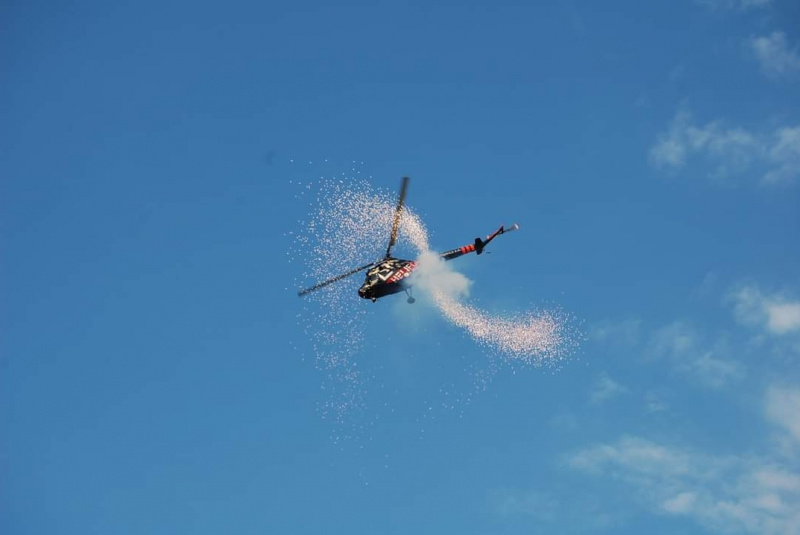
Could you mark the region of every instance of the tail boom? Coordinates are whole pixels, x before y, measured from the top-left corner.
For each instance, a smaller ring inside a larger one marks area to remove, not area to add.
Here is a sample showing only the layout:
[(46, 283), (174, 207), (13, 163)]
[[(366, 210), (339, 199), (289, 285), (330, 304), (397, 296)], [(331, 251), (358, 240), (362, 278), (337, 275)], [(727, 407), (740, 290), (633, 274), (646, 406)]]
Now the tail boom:
[(519, 229), (519, 225), (515, 223), (508, 228), (502, 226), (484, 240), (481, 240), (478, 236), (473, 244), (466, 245), (443, 253), (440, 256), (443, 260), (448, 261), (470, 253), (475, 251), (479, 256), (483, 251), (484, 247), (499, 235)]

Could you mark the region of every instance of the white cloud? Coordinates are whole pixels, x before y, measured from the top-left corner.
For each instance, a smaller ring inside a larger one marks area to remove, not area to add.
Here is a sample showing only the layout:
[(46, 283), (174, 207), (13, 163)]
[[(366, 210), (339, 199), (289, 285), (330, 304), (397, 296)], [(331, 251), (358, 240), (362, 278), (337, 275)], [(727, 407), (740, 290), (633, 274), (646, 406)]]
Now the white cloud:
[(670, 405), (666, 398), (666, 393), (662, 390), (651, 390), (645, 393), (645, 406), (649, 412), (654, 413), (667, 411), (670, 409)]
[(713, 352), (709, 351), (694, 359), (694, 361), (682, 368), (691, 373), (695, 373), (706, 381), (707, 384), (714, 387), (720, 387), (731, 381), (740, 380), (744, 374), (743, 366), (734, 361), (715, 358)]
[(600, 322), (589, 329), (589, 336), (595, 341), (625, 346), (632, 346), (638, 343), (640, 337), (641, 319), (628, 319), (620, 321), (606, 321)]
[(598, 476), (607, 476), (624, 482), (634, 488), (636, 497), (645, 507), (658, 514), (691, 518), (709, 530), (723, 533), (790, 534), (800, 531), (800, 484), (797, 473), (791, 467), (779, 466), (769, 459), (738, 456), (721, 457), (668, 446), (637, 437), (624, 437), (615, 443), (592, 446), (571, 456), (568, 460), (569, 467)]
[(666, 512), (672, 514), (689, 514), (695, 506), (697, 499), (697, 494), (693, 492), (682, 492), (671, 498), (663, 502), (663, 507)]
[[(786, 430), (795, 441), (800, 445), (800, 389), (794, 389), (774, 386), (767, 391), (766, 413), (767, 417), (770, 421)], [(798, 479), (797, 490), (800, 490), (800, 479)]]
[(800, 56), (798, 56), (797, 48), (790, 49), (785, 35), (782, 31), (775, 31), (766, 36), (753, 37), (747, 41), (747, 45), (759, 62), (764, 73), (771, 77), (777, 77), (793, 75), (800, 73)]
[(776, 131), (773, 136), (775, 138), (768, 150), (766, 158), (772, 168), (768, 170), (762, 179), (764, 183), (773, 184), (791, 181), (800, 175), (800, 126), (792, 128), (781, 128)]
[(768, 322), (768, 326), (771, 331), (777, 333), (784, 333), (796, 330), (800, 327), (800, 303), (774, 303), (767, 305)]
[(573, 413), (567, 412), (559, 412), (550, 419), (549, 424), (558, 429), (565, 431), (573, 432), (579, 430), (580, 426), (578, 418)]
[(552, 524), (561, 527), (565, 518), (570, 519), (570, 523), (581, 532), (594, 533), (608, 530), (624, 523), (629, 515), (626, 511), (610, 511), (595, 499), (586, 497), (572, 492), (568, 499), (559, 499), (550, 491), (501, 489), (489, 491), (487, 498), (488, 505), (492, 512), (504, 518), (521, 517), (528, 517), (540, 524)]
[(733, 302), (734, 315), (739, 322), (746, 325), (761, 327), (771, 334), (776, 335), (784, 335), (795, 332), (800, 332), (800, 301), (791, 300), (780, 294), (766, 295), (757, 285), (750, 284), (738, 286), (729, 292), (728, 299)]
[(701, 4), (716, 10), (736, 10), (745, 11), (754, 8), (763, 8), (767, 6), (771, 3), (771, 0), (696, 0)]
[(657, 142), (650, 150), (650, 160), (657, 168), (679, 168), (684, 166), (688, 149), (685, 132), (691, 116), (686, 112), (679, 112), (673, 120), (667, 133), (660, 135)]
[(615, 474), (626, 474), (637, 479), (656, 476), (661, 477), (673, 477), (691, 474), (693, 468), (690, 456), (683, 452), (669, 448), (641, 438), (640, 437), (622, 437), (616, 444), (602, 444), (591, 447), (572, 455), (568, 460), (568, 464), (573, 468), (599, 475), (613, 465)]
[(612, 398), (627, 392), (629, 390), (619, 383), (610, 378), (607, 374), (603, 373), (598, 379), (590, 396), (590, 400), (592, 404), (600, 404)]
[(728, 352), (725, 340), (721, 339), (710, 345), (704, 341), (700, 334), (688, 324), (678, 321), (656, 330), (649, 346), (650, 351), (655, 357), (667, 358), (674, 363), (676, 371), (683, 373), (708, 386), (718, 388), (743, 378), (745, 369), (743, 365), (725, 356)]
[[(656, 442), (640, 437), (624, 436), (615, 442), (593, 445), (566, 457), (567, 465), (575, 470), (596, 476), (605, 476), (624, 482), (633, 488), (637, 500), (656, 514), (689, 517), (711, 531), (727, 533), (800, 534), (800, 472), (796, 463), (767, 456), (739, 455), (714, 455)], [(766, 391), (764, 410), (766, 419), (790, 435), (790, 447), (796, 452), (800, 451), (800, 388), (773, 386)]]
[(753, 133), (742, 127), (725, 125), (722, 121), (712, 121), (704, 125), (695, 125), (691, 112), (681, 108), (676, 114), (666, 132), (661, 133), (649, 153), (650, 162), (655, 168), (675, 171), (685, 166), (689, 158), (694, 155), (704, 158), (712, 168), (710, 176), (716, 179), (725, 179), (751, 171), (759, 175), (763, 184), (774, 184), (792, 181), (800, 177), (800, 126), (778, 128), (768, 133)]
[(769, 465), (754, 472), (753, 476), (756, 483), (759, 486), (773, 491), (777, 490), (781, 491), (800, 492), (800, 475), (780, 470)]
[(654, 353), (658, 356), (667, 356), (676, 360), (681, 360), (696, 352), (698, 333), (684, 322), (676, 321), (657, 330), (654, 335), (651, 343), (651, 347)]

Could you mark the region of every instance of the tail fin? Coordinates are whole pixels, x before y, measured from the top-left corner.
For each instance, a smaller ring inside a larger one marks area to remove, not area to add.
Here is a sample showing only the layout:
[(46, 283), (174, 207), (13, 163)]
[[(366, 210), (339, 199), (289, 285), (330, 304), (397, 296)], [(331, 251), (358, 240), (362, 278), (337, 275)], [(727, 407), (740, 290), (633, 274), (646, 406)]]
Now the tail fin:
[(477, 254), (481, 254), (484, 247), (496, 237), (502, 234), (520, 229), (518, 223), (513, 223), (508, 229), (502, 226), (497, 230), (493, 233), (487, 237), (485, 241), (481, 241), (480, 238), (476, 238), (475, 242), (475, 246)]

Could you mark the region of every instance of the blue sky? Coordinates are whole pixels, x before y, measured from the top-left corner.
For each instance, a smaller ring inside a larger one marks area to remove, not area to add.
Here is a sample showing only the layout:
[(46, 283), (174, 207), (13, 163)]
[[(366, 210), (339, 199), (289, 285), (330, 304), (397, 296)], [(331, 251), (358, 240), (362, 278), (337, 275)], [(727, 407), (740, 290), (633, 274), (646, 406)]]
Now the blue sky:
[[(5, 2), (0, 8), (0, 118), (0, 296), (0, 531), (11, 534), (162, 533), (800, 533), (800, 210), (800, 5), (785, 0), (706, 0), (671, 2), (354, 2), (340, 5), (315, 2)], [(369, 178), (376, 189), (395, 190), (402, 175), (412, 176), (408, 202), (426, 224), (439, 251), (459, 246), (515, 220), (523, 229), (492, 244), (492, 255), (459, 259), (458, 269), (474, 281), (470, 298), (492, 311), (556, 305), (575, 316), (585, 336), (578, 352), (558, 369), (499, 365), (495, 356), (439, 317), (407, 308), (401, 295), (371, 304), (357, 301), (358, 278), (345, 282), (370, 334), (353, 357), (364, 370), (363, 401), (342, 426), (320, 415), (334, 386), (317, 364), (302, 319), (323, 312), (294, 293), (305, 280), (303, 263), (286, 259), (310, 205), (300, 186), (323, 177)]]

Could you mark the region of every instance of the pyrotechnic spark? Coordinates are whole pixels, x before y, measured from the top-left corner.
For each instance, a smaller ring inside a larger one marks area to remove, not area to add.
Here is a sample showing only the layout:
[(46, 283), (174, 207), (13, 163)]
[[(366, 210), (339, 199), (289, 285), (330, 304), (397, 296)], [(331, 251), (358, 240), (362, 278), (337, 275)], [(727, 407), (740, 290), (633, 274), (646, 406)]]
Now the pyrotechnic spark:
[[(290, 260), (302, 262), (305, 271), (296, 283), (298, 288), (313, 280), (324, 280), (370, 261), (379, 259), (383, 256), (394, 216), (396, 193), (376, 191), (363, 179), (320, 179), (319, 183), (305, 185), (300, 196), (312, 189), (318, 193), (310, 205), (310, 217), (293, 232), (293, 249), (289, 256)], [(321, 415), (344, 426), (358, 420), (350, 417), (365, 408), (365, 383), (368, 379), (358, 365), (358, 358), (365, 338), (363, 330), (367, 308), (364, 301), (357, 297), (351, 285), (343, 283), (328, 286), (304, 297), (305, 311), (297, 317), (311, 342), (317, 368), (326, 375), (326, 400), (319, 408)], [(422, 248), (427, 242), (427, 231), (413, 210), (406, 209), (398, 231), (397, 247)], [(349, 431), (354, 435), (360, 435), (360, 428)], [(349, 438), (340, 434), (334, 439)]]
[(436, 306), (446, 319), (453, 324), (466, 330), (471, 337), (480, 343), (500, 351), (505, 358), (518, 360), (535, 365), (546, 363), (552, 364), (563, 359), (574, 346), (575, 334), (566, 315), (556, 310), (537, 310), (504, 316), (483, 311), (462, 301), (468, 290), (469, 281), (427, 248), (421, 251), (419, 265), (412, 280), (416, 286), (431, 295)]
[[(449, 323), (463, 329), (478, 343), (493, 350), (505, 361), (534, 365), (558, 365), (576, 348), (579, 337), (568, 315), (558, 310), (538, 310), (506, 315), (488, 312), (466, 302), (470, 281), (442, 261), (430, 249), (427, 229), (418, 215), (406, 205), (400, 224), (397, 246), (414, 249), (419, 257), (419, 265), (413, 276), (414, 288), (430, 295), (431, 301)], [(296, 287), (308, 286), (309, 281), (324, 280), (382, 257), (394, 215), (396, 192), (375, 191), (365, 179), (353, 178), (348, 180), (323, 179), (316, 185), (318, 193), (312, 205), (311, 216), (295, 236), (294, 256), (304, 262), (305, 272)], [(365, 313), (371, 309), (357, 297), (351, 285), (335, 283), (305, 297), (321, 307), (307, 307), (303, 317), (306, 333), (313, 342), (318, 368), (326, 372), (339, 392), (322, 409), (323, 416), (331, 416), (340, 421), (354, 409), (363, 407), (363, 379), (356, 359), (364, 339), (362, 328)]]

